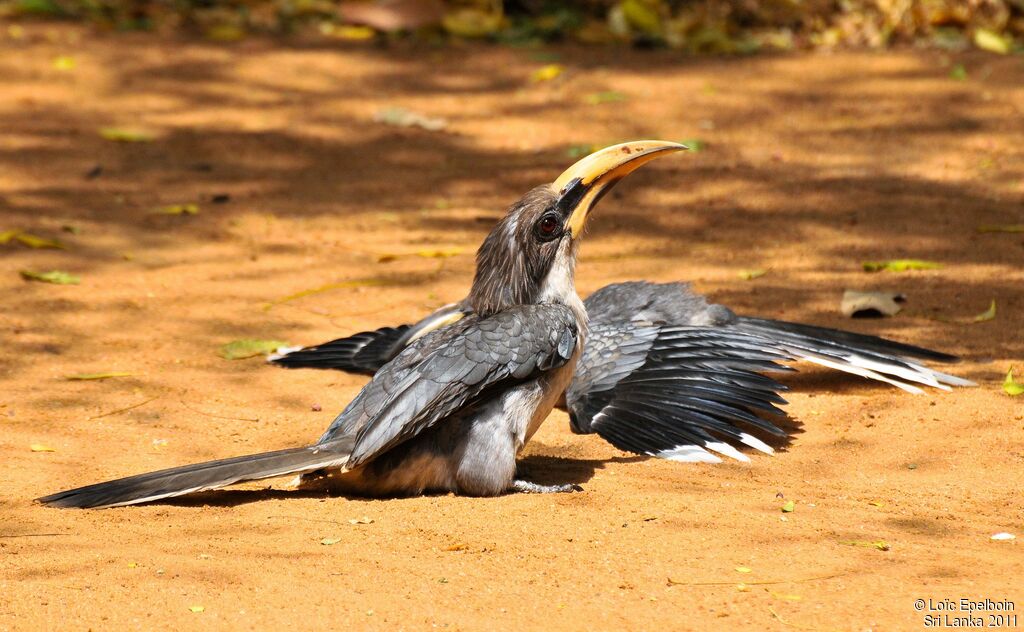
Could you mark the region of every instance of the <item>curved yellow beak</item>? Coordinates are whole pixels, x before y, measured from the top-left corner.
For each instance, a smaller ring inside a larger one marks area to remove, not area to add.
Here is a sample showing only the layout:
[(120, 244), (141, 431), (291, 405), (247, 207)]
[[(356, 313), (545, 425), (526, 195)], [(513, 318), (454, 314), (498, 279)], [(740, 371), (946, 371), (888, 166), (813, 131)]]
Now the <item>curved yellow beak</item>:
[(581, 233), (589, 213), (598, 200), (617, 182), (644, 164), (662, 155), (688, 149), (685, 145), (668, 141), (642, 140), (619, 144), (602, 149), (581, 159), (560, 175), (551, 186), (558, 196), (558, 204), (569, 214), (566, 223), (574, 239)]

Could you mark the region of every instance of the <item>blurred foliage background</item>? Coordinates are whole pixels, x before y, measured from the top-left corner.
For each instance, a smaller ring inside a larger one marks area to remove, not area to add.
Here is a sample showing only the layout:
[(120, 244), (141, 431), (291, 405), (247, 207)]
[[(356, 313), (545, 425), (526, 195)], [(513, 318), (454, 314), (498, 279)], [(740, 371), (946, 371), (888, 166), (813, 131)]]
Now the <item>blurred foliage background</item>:
[(350, 40), (382, 40), (411, 37), (441, 43), (454, 39), (486, 39), (507, 44), (526, 45), (562, 40), (593, 44), (628, 44), (637, 46), (668, 47), (692, 53), (741, 54), (761, 51), (840, 47), (883, 47), (895, 44), (922, 44), (952, 49), (978, 47), (1000, 55), (1024, 51), (1024, 0), (575, 0), (567, 3), (547, 0), (0, 0), (0, 14), (15, 30), (19, 20), (38, 18), (86, 21), (102, 28), (119, 30), (192, 31), (216, 41), (238, 41), (252, 33), (307, 34)]

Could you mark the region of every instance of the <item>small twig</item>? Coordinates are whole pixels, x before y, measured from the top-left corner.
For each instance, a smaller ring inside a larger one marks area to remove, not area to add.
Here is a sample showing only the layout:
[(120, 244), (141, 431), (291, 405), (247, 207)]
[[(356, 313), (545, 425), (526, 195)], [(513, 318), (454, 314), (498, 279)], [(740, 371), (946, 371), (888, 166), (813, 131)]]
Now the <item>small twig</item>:
[(160, 398), (156, 396), (139, 403), (133, 405), (108, 412), (102, 414), (89, 417), (86, 419), (92, 420), (106, 417), (138, 408)]
[(233, 420), (254, 422), (258, 422), (260, 418), (244, 418), (218, 415), (204, 412), (193, 408), (189, 406), (183, 401), (179, 399), (179, 402), (182, 406), (191, 411), (198, 414), (214, 418), (229, 420)]
[(29, 533), (27, 534), (0, 534), (0, 538), (11, 538), (34, 537), (50, 537), (63, 536), (68, 534), (60, 533)]
[(706, 582), (679, 582), (668, 578), (668, 585), (695, 586), (731, 586), (743, 584), (748, 586), (769, 585), (774, 585), (792, 583), (801, 583), (814, 581), (831, 579), (845, 575), (847, 573), (839, 573), (835, 574), (798, 579), (759, 581), (728, 581)]

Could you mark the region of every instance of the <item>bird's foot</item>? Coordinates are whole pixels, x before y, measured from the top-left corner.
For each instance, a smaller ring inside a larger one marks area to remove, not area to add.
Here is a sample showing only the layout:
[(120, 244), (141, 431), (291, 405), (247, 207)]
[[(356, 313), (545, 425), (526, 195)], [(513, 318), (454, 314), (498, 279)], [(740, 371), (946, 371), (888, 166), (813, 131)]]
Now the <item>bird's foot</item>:
[(543, 485), (523, 480), (514, 480), (510, 489), (510, 491), (517, 493), (532, 493), (536, 494), (555, 493), (565, 493), (580, 492), (584, 490), (581, 486), (574, 484), (550, 485)]

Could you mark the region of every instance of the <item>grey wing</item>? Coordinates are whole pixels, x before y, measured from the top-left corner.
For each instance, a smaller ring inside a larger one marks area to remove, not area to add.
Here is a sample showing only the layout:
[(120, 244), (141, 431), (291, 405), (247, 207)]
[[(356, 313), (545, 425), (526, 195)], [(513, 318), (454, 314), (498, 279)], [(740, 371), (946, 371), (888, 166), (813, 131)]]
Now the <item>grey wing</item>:
[(596, 291), (586, 299), (585, 304), (591, 324), (618, 323), (634, 321), (643, 321), (681, 326), (722, 325), (733, 322), (736, 318), (735, 314), (723, 306), (709, 303), (704, 297), (693, 292), (687, 283), (676, 282), (659, 284), (642, 281), (632, 281), (608, 285)]
[(409, 346), (390, 363), (381, 368), (370, 382), (335, 420), (319, 442), (322, 446), (354, 437), (354, 443), (347, 467), (355, 467), (396, 446), (455, 413), (481, 403), (485, 395), (533, 378), (542, 373), (564, 365), (575, 353), (578, 337), (577, 321), (568, 308), (558, 305), (523, 305), (487, 317), (469, 316), (452, 326), (432, 332)]
[(784, 414), (776, 405), (786, 403), (778, 393), (786, 387), (759, 372), (786, 369), (777, 363), (790, 358), (772, 347), (771, 342), (755, 335), (697, 327), (662, 327), (629, 323), (593, 326), (566, 397), (573, 428), (577, 433), (596, 433), (620, 449), (674, 460), (718, 462), (715, 452), (741, 460), (748, 460), (730, 441), (771, 453), (772, 448), (746, 430), (752, 429), (784, 438), (785, 433), (764, 417)]
[(393, 359), (410, 343), (437, 329), (450, 325), (465, 316), (470, 311), (461, 303), (445, 305), (413, 325), (405, 324), (394, 327), (385, 327), (372, 331), (361, 332), (314, 346), (296, 349), (268, 356), (268, 362), (287, 368), (302, 368), (335, 369), (348, 372), (372, 375), (385, 364)]

